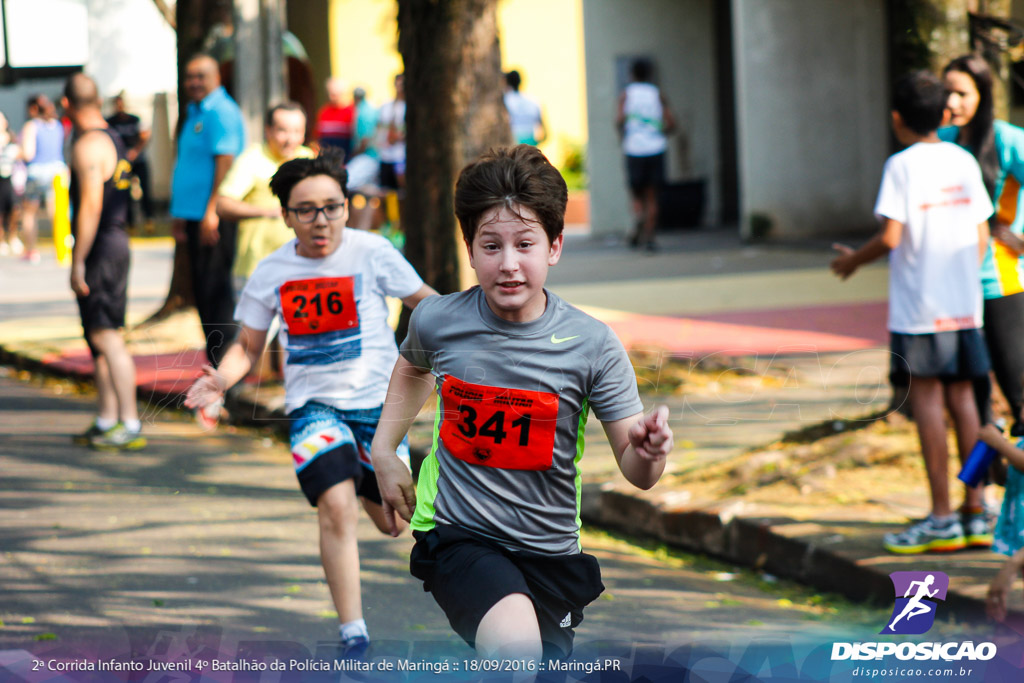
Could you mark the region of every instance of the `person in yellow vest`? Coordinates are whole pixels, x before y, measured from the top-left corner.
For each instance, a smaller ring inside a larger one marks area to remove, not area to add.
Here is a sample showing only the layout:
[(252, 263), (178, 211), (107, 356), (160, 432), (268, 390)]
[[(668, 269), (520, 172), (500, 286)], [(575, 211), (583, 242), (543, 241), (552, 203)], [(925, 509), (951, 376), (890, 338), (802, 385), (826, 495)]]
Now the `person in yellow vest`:
[[(297, 158), (311, 158), (315, 155), (311, 149), (303, 145), (306, 127), (306, 113), (300, 104), (288, 101), (271, 107), (265, 115), (265, 138), (263, 142), (249, 146), (235, 160), (218, 189), (217, 214), (223, 220), (238, 221), (236, 249), (232, 271), (233, 287), (237, 298), (259, 262), (294, 237), (294, 233), (283, 221), (279, 202), (269, 188), (270, 179), (284, 162)], [(264, 377), (272, 377), (277, 366), (276, 325), (267, 338), (273, 340), (271, 352), (263, 355), (263, 363), (255, 374)], [(200, 423), (211, 428), (219, 417), (220, 406), (215, 406), (206, 412), (197, 414)]]
[(306, 126), (306, 115), (300, 104), (293, 102), (286, 102), (270, 107), (265, 118), (265, 140), (246, 149), (237, 157), (218, 189), (216, 208), (221, 220), (238, 221), (239, 225), (232, 275), (235, 292), (240, 293), (249, 277), (259, 262), (295, 236), (282, 217), (279, 202), (270, 190), (269, 181), (282, 163), (297, 158), (313, 158), (312, 150), (303, 145)]

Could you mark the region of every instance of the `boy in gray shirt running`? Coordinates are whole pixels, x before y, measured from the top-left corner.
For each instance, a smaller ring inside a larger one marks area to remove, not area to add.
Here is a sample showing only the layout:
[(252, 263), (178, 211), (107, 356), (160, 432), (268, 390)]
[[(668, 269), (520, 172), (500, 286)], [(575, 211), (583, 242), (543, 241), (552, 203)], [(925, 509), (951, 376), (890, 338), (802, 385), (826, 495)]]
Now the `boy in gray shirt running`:
[[(371, 453), (386, 516), (395, 524), (395, 513), (411, 523), (417, 543), (412, 552), (411, 570), (444, 610), (456, 632), (483, 657), (511, 657), (534, 663), (544, 656), (568, 656), (583, 608), (603, 591), (597, 559), (580, 551), (580, 460), (589, 409), (601, 420), (624, 477), (639, 488), (650, 489), (662, 474), (673, 441), (664, 405), (644, 417), (632, 366), (622, 345), (609, 328), (544, 289), (548, 269), (560, 260), (567, 191), (561, 175), (535, 147), (522, 145), (492, 151), (462, 170), (456, 187), (455, 209), (480, 285), (464, 292), (424, 300), (414, 312), (391, 381)], [(437, 404), (433, 445), (415, 487), (408, 469), (394, 454), (421, 407), (435, 389)]]

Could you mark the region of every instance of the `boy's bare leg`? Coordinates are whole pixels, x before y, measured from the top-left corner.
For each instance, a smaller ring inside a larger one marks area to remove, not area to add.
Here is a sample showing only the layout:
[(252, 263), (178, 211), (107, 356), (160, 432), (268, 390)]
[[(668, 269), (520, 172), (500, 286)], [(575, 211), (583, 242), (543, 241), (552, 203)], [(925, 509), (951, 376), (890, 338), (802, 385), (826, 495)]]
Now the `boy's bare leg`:
[(353, 480), (347, 480), (330, 488), (319, 496), (317, 503), (320, 537), (320, 547), (321, 561), (340, 623), (345, 624), (362, 618), (361, 593), (357, 536), (358, 508)]
[(658, 193), (656, 187), (650, 186), (643, 189), (643, 240), (649, 244), (654, 241), (658, 218)]
[(912, 378), (909, 394), (913, 416), (916, 423), (930, 490), (932, 514), (941, 518), (951, 514), (948, 479), (948, 460), (949, 456), (944, 411), (943, 388), (938, 378)]
[(476, 651), (480, 658), (500, 658), (541, 660), (542, 646), (536, 612), (532, 602), (529, 597), (521, 593), (515, 593), (506, 596), (488, 610), (478, 626), (475, 639)]
[(94, 357), (94, 381), (97, 389), (98, 417), (103, 420), (110, 422), (116, 422), (119, 417), (117, 397), (114, 387), (113, 379), (110, 374), (109, 364), (105, 356), (101, 354)]
[[(960, 461), (965, 462), (978, 438), (978, 432), (980, 428), (980, 421), (974, 396), (972, 382), (966, 381), (949, 384), (945, 388), (945, 396), (946, 406), (953, 420), (956, 434)], [(978, 508), (982, 506), (983, 500), (984, 484), (973, 487), (965, 487), (965, 505), (969, 508)]]
[(39, 201), (29, 201), (22, 204), (22, 218), (21, 229), (22, 239), (26, 253), (34, 249), (36, 244), (37, 226), (37, 216), (40, 206)]
[(119, 419), (123, 422), (133, 422), (138, 420), (138, 410), (136, 400), (136, 374), (134, 362), (119, 331), (114, 329), (97, 329), (89, 332), (89, 340), (105, 359), (111, 384), (116, 399)]

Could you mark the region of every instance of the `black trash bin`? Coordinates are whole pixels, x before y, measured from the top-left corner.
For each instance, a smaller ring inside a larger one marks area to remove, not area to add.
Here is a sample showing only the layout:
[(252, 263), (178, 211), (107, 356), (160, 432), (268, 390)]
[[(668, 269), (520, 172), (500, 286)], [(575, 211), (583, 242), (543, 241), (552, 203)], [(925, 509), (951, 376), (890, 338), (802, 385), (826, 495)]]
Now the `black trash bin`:
[(705, 201), (706, 179), (696, 179), (688, 181), (665, 184), (662, 188), (660, 196), (660, 215), (659, 226), (664, 229), (701, 227), (702, 223)]

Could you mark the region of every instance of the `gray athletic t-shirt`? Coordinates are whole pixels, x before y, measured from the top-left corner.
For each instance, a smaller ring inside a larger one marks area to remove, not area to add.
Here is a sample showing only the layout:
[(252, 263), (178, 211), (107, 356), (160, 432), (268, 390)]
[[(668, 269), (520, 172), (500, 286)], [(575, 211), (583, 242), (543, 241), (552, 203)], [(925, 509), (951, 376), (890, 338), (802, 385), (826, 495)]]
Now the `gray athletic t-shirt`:
[(616, 421), (642, 412), (634, 370), (624, 348), (609, 327), (548, 292), (545, 313), (535, 321), (519, 323), (506, 322), (491, 311), (479, 286), (461, 293), (424, 299), (413, 313), (401, 353), (411, 363), (435, 374), (438, 406), (431, 452), (420, 470), (412, 529), (426, 531), (438, 524), (456, 525), (510, 548), (550, 554), (573, 554), (579, 552), (580, 459), (583, 453), (583, 435), (589, 408), (601, 421)]

